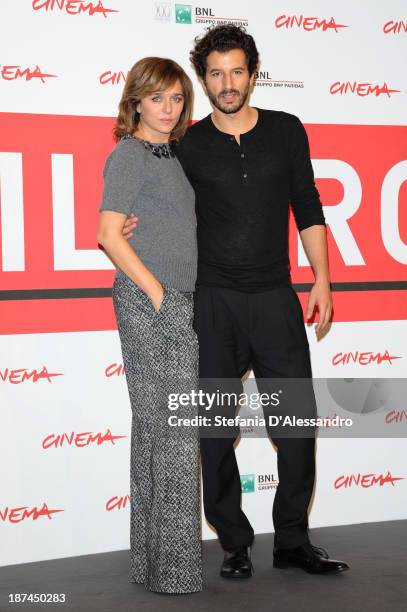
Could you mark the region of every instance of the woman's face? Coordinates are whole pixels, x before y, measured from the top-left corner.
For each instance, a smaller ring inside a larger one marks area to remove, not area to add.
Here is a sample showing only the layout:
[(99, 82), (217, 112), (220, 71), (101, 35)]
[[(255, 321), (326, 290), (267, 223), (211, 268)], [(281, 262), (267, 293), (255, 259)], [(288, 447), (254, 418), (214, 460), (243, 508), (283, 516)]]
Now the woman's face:
[(164, 142), (168, 142), (170, 134), (178, 122), (185, 103), (182, 87), (178, 79), (175, 84), (162, 91), (157, 91), (141, 99), (136, 108), (140, 115), (140, 121), (136, 132), (146, 140), (157, 143)]

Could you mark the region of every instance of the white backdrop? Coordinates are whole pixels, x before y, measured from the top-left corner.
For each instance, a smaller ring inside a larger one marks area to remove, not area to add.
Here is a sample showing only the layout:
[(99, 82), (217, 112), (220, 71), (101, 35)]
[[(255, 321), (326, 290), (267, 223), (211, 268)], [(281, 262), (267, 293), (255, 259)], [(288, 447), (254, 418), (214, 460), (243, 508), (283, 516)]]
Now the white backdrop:
[[(388, 163), (380, 166), (381, 177), (407, 157), (404, 132), (398, 130), (405, 125), (407, 83), (405, 61), (407, 21), (402, 0), (374, 3), (367, 0), (243, 2), (213, 1), (202, 6), (140, 0), (107, 0), (103, 2), (10, 0), (1, 3), (0, 70), (0, 121), (9, 127), (0, 137), (0, 184), (2, 261), (0, 290), (108, 286), (113, 274), (105, 254), (97, 250), (96, 225), (101, 187), (102, 157), (96, 168), (82, 156), (90, 197), (83, 197), (82, 179), (76, 178), (75, 153), (67, 144), (50, 150), (58, 159), (43, 156), (41, 140), (62, 125), (67, 133), (72, 121), (82, 121), (82, 137), (92, 153), (115, 146), (105, 137), (100, 146), (90, 118), (114, 118), (127, 70), (143, 55), (169, 56), (183, 65), (193, 80), (196, 93), (194, 119), (198, 120), (211, 111), (187, 60), (194, 39), (209, 22), (242, 22), (255, 37), (261, 56), (260, 74), (252, 98), (252, 105), (295, 113), (305, 123), (320, 156), (331, 161), (331, 169), (353, 162), (341, 149), (353, 134), (373, 134), (371, 139), (346, 143), (368, 166), (361, 185), (366, 194), (379, 173), (375, 165), (378, 156), (389, 155)], [(46, 312), (45, 300), (22, 301), (21, 297), (0, 301), (2, 332), (0, 343), (1, 444), (0, 451), (0, 526), (2, 542), (0, 561), (2, 565), (128, 548), (129, 542), (129, 473), (130, 411), (118, 337), (113, 324), (94, 324), (100, 310), (110, 308), (109, 298), (54, 299)], [(318, 440), (317, 486), (310, 516), (311, 527), (406, 518), (407, 497), (405, 440), (395, 439)], [(311, 328), (308, 333), (315, 377), (406, 377), (406, 290), (341, 292), (335, 295), (338, 314), (326, 336), (318, 343)], [(396, 206), (382, 196), (382, 229), (389, 222), (387, 249), (393, 261), (365, 257), (365, 270), (346, 260), (346, 252), (352, 254), (353, 240), (365, 246), (380, 224), (379, 197), (361, 200), (368, 220), (361, 238), (356, 240), (356, 222), (329, 242), (334, 281), (406, 281), (407, 241), (405, 174), (395, 182)], [(236, 451), (244, 484), (243, 506), (257, 533), (273, 531), (271, 512), (277, 478), (276, 455), (267, 439), (242, 439)], [(386, 351), (399, 359), (334, 365), (336, 355), (360, 352), (384, 355)], [(41, 249), (32, 247), (34, 239), (54, 242), (53, 258), (37, 270)], [(44, 186), (40, 175), (32, 176), (30, 163), (53, 165), (53, 182)], [(73, 235), (73, 242), (58, 261), (56, 247), (58, 227)], [(309, 282), (311, 277), (294, 250), (293, 263), (297, 282)], [(358, 187), (351, 177), (342, 176), (346, 202), (351, 207)], [(49, 283), (49, 275), (62, 267), (73, 281)], [(385, 478), (363, 487), (357, 477), (369, 474)], [(53, 222), (38, 212), (48, 196)], [(322, 159), (313, 158), (316, 177), (324, 178)], [(80, 320), (83, 307), (82, 324), (66, 323), (71, 308)], [(351, 485), (338, 487), (338, 477), (354, 475)], [(46, 136), (39, 127), (41, 114), (50, 126)], [(216, 537), (203, 520), (203, 538)], [(382, 141), (395, 144), (383, 145), (374, 126), (386, 128)], [(61, 185), (71, 192), (57, 204)], [(85, 270), (89, 283), (74, 281)], [(331, 134), (343, 139), (336, 150)], [(327, 219), (334, 219), (331, 206), (326, 206)], [(29, 316), (37, 304), (35, 326)], [(29, 155), (23, 150), (28, 137), (31, 146)], [(396, 434), (399, 423), (390, 424)]]

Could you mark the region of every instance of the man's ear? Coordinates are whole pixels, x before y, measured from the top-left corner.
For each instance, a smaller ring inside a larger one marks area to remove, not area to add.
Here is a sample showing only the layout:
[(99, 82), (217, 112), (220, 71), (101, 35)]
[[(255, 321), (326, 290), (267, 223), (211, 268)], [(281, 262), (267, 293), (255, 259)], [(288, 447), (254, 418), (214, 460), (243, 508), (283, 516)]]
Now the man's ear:
[(249, 85), (250, 91), (253, 91), (254, 86), (254, 82), (256, 78), (256, 74), (257, 68), (256, 69), (253, 73), (249, 80)]
[(258, 70), (258, 66), (257, 65), (252, 75), (251, 76), (249, 81), (251, 89), (254, 85), (254, 83), (256, 76), (256, 74)]

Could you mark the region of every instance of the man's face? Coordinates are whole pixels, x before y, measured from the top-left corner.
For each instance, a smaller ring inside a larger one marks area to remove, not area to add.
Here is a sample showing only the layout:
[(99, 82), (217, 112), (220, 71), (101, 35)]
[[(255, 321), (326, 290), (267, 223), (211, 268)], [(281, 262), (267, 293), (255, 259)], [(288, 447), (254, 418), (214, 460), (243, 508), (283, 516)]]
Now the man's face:
[(216, 51), (211, 52), (207, 58), (207, 66), (205, 78), (202, 84), (212, 104), (223, 113), (230, 114), (238, 112), (244, 105), (248, 98), (249, 92), (254, 80), (254, 73), (250, 78), (244, 51), (240, 49), (234, 49), (223, 53)]

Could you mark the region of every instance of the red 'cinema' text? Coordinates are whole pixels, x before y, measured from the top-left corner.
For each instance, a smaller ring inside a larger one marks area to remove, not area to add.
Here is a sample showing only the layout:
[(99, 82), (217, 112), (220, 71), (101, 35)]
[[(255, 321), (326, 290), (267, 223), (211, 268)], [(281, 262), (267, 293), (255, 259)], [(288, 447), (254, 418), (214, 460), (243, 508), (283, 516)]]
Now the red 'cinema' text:
[(38, 65), (33, 69), (28, 68), (30, 67), (22, 68), (18, 65), (3, 65), (1, 69), (0, 75), (3, 80), (12, 81), (19, 79), (30, 81), (33, 79), (40, 79), (43, 84), (46, 78), (57, 77), (57, 75), (45, 73), (43, 73)]
[(33, 10), (39, 10), (52, 11), (55, 9), (65, 12), (70, 15), (77, 15), (83, 13), (87, 13), (91, 16), (98, 13), (103, 15), (106, 18), (109, 13), (118, 12), (118, 10), (106, 8), (104, 7), (102, 2), (87, 2), (84, 0), (33, 0), (32, 5)]
[(377, 97), (384, 94), (390, 98), (392, 93), (400, 93), (400, 90), (393, 89), (389, 89), (387, 83), (384, 82), (382, 86), (374, 85), (371, 83), (360, 83), (356, 82), (335, 82), (330, 87), (330, 92), (332, 95), (339, 94), (341, 95), (350, 93), (355, 94), (360, 97), (365, 97), (370, 95), (374, 95)]
[(332, 359), (332, 363), (334, 366), (341, 365), (347, 365), (350, 363), (356, 363), (363, 366), (373, 363), (381, 364), (383, 362), (388, 362), (392, 366), (392, 360), (400, 359), (402, 356), (391, 356), (387, 350), (383, 353), (363, 352), (358, 351), (346, 353), (338, 352)]
[(385, 419), (386, 424), (395, 423), (399, 423), (405, 421), (407, 421), (407, 411), (405, 410), (395, 411), (397, 410), (391, 410), (386, 414)]
[(17, 369), (13, 369), (5, 368), (4, 370), (0, 370), (0, 381), (7, 382), (14, 384), (20, 384), (26, 381), (30, 380), (34, 383), (36, 383), (40, 380), (45, 379), (49, 382), (52, 382), (52, 378), (58, 376), (63, 376), (63, 373), (56, 373), (48, 372), (47, 368), (44, 365), (41, 371), (35, 369), (30, 371), (26, 368)]
[(385, 484), (390, 484), (394, 487), (394, 482), (405, 479), (401, 477), (392, 477), (392, 476), (389, 470), (385, 476), (381, 474), (377, 475), (373, 473), (363, 474), (360, 473), (348, 475), (342, 475), (337, 478), (334, 483), (335, 489), (344, 488), (349, 488), (353, 486), (359, 486), (363, 488), (369, 488), (375, 485), (379, 485), (381, 487)]
[(126, 82), (127, 74), (122, 71), (114, 72), (109, 70), (103, 73), (99, 77), (99, 81), (101, 85), (111, 84), (114, 85)]
[(305, 17), (302, 15), (286, 16), (288, 15), (281, 15), (275, 19), (275, 24), (276, 28), (287, 28), (287, 29), (295, 27), (300, 28), (306, 31), (313, 31), (319, 29), (323, 31), (334, 29), (338, 33), (340, 28), (350, 27), (349, 26), (336, 23), (333, 17), (328, 20), (324, 19), (320, 19), (317, 17)]
[(407, 22), (405, 21), (395, 21), (389, 20), (391, 21), (386, 22), (383, 27), (383, 32), (386, 34), (392, 33), (394, 34), (398, 34), (401, 32), (406, 33), (407, 31)]
[(116, 509), (120, 510), (126, 508), (130, 501), (131, 497), (127, 493), (127, 495), (121, 497), (115, 496), (110, 499), (106, 502), (106, 509), (107, 511), (111, 511)]
[(27, 506), (10, 508), (5, 506), (4, 510), (0, 510), (0, 520), (3, 522), (16, 523), (20, 523), (28, 519), (35, 521), (42, 517), (46, 517), (50, 520), (52, 520), (52, 515), (56, 513), (62, 512), (65, 510), (60, 509), (50, 510), (45, 502), (44, 502), (41, 508), (35, 506), (30, 508)]
[(121, 376), (125, 374), (124, 365), (122, 364), (113, 363), (106, 367), (105, 372), (105, 376), (108, 377), (117, 376)]
[(56, 448), (68, 445), (68, 446), (85, 447), (94, 444), (99, 446), (106, 442), (111, 442), (112, 445), (115, 445), (115, 440), (128, 437), (124, 435), (119, 435), (113, 436), (111, 430), (107, 429), (106, 434), (87, 432), (74, 433), (76, 432), (57, 434), (51, 434), (43, 439), (42, 446), (45, 450), (52, 447)]

